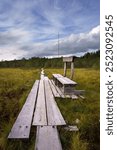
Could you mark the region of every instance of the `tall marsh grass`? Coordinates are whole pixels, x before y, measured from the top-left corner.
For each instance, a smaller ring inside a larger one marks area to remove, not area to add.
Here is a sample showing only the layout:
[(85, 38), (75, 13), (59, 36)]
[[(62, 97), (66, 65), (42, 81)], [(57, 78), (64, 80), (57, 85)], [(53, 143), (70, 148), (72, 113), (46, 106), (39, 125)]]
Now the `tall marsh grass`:
[[(99, 89), (100, 81), (99, 74), (99, 70), (87, 69), (75, 69), (75, 74), (74, 79), (78, 84), (76, 88), (86, 90), (85, 95), (85, 100), (78, 98), (77, 100), (56, 98), (56, 100), (59, 107), (68, 125), (75, 125), (79, 128), (79, 132), (71, 132), (67, 131), (62, 127), (58, 127), (59, 132), (61, 141), (62, 142), (63, 150), (99, 150), (100, 141), (99, 128), (100, 130), (99, 117), (99, 112), (100, 106), (99, 97), (100, 93)], [(35, 128), (32, 128), (30, 138), (29, 140), (8, 140), (7, 137), (17, 116), (18, 115), (35, 80), (39, 78), (39, 71), (41, 70), (35, 69), (26, 70), (20, 69), (0, 69), (0, 150), (33, 150), (35, 143), (36, 132)], [(63, 69), (46, 69), (45, 72), (47, 76), (51, 78), (53, 73), (59, 73), (63, 74)], [(68, 72), (68, 78), (70, 75), (69, 70)], [(79, 120), (78, 124), (76, 120)]]

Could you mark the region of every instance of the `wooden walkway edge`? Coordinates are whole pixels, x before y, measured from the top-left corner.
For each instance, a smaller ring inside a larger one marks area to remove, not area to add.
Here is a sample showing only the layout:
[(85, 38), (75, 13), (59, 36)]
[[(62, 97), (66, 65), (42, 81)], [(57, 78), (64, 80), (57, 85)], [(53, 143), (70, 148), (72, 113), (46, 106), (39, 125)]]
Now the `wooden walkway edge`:
[(22, 109), (17, 118), (12, 128), (10, 133), (9, 134), (8, 138), (10, 139), (14, 138), (13, 139), (29, 138), (30, 130), (32, 121), (33, 113), (35, 105), (35, 104), (37, 93), (38, 88), (39, 84), (39, 80), (36, 80), (30, 92), (30, 93), (27, 98), (25, 104), (24, 104)]

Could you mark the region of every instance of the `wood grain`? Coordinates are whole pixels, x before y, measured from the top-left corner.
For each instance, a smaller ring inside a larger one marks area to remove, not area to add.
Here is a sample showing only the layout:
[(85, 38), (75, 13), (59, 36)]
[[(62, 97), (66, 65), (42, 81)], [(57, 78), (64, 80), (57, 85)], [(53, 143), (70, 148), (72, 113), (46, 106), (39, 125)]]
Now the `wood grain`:
[(38, 93), (36, 106), (34, 114), (33, 123), (33, 125), (47, 125), (47, 121), (46, 108), (45, 97), (44, 82), (44, 77), (40, 80), (40, 84)]
[(12, 128), (10, 133), (9, 134), (8, 138), (10, 139), (14, 138), (12, 139), (20, 139), (29, 138), (29, 137), (31, 126), (33, 114), (35, 104), (37, 93), (39, 81), (40, 80), (36, 80), (26, 100), (25, 104), (24, 104), (22, 109), (19, 114)]
[(56, 127), (48, 126), (44, 126), (42, 127), (38, 126), (37, 129), (36, 142), (35, 146), (35, 150), (62, 150), (62, 148), (58, 133), (57, 129)]
[(66, 124), (64, 119), (55, 101), (54, 97), (50, 88), (49, 81), (47, 77), (46, 77), (44, 81), (46, 82), (44, 82), (45, 84), (45, 89), (46, 93), (45, 91), (46, 97), (46, 101), (47, 111), (48, 125), (65, 125)]

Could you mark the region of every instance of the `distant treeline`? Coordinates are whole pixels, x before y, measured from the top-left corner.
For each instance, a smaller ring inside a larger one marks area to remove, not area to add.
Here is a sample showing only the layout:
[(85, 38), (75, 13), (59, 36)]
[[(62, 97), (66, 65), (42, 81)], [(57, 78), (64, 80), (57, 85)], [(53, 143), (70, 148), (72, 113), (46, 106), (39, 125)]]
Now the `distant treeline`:
[[(21, 60), (4, 61), (1, 61), (0, 64), (0, 68), (63, 68), (63, 60), (62, 56), (61, 58), (43, 58), (37, 57), (33, 57), (29, 59), (22, 58)], [(100, 52), (98, 49), (98, 51), (90, 53), (89, 52), (84, 55), (85, 56), (80, 57), (76, 57), (75, 60), (75, 68), (98, 68), (96, 69), (100, 68)]]

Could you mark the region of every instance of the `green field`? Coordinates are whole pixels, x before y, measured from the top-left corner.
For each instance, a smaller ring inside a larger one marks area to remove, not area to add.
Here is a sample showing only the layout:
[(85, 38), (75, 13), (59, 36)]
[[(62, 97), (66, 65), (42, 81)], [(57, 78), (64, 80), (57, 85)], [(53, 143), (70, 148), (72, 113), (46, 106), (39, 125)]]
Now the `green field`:
[[(100, 144), (100, 124), (99, 120), (100, 110), (100, 103), (99, 99), (100, 95), (100, 74), (99, 70), (89, 69), (75, 69), (75, 74), (74, 79), (78, 84), (76, 88), (86, 90), (85, 95), (85, 100), (80, 98), (76, 100), (69, 99), (65, 99), (57, 98), (56, 100), (59, 107), (68, 125), (77, 125), (80, 131), (77, 132), (71, 132), (67, 131), (62, 127), (58, 128), (63, 148), (63, 150), (99, 150)], [(36, 79), (39, 79), (40, 74), (40, 70), (38, 69), (0, 69), (0, 150), (33, 150), (35, 145), (36, 129), (35, 127), (32, 128), (30, 138), (29, 140), (8, 140), (7, 137), (13, 124), (19, 113), (33, 84)], [(63, 73), (63, 69), (46, 69), (45, 71), (46, 75), (50, 78), (52, 77), (52, 73)], [(75, 121), (79, 119), (79, 124)], [(69, 71), (68, 76), (69, 78)]]

